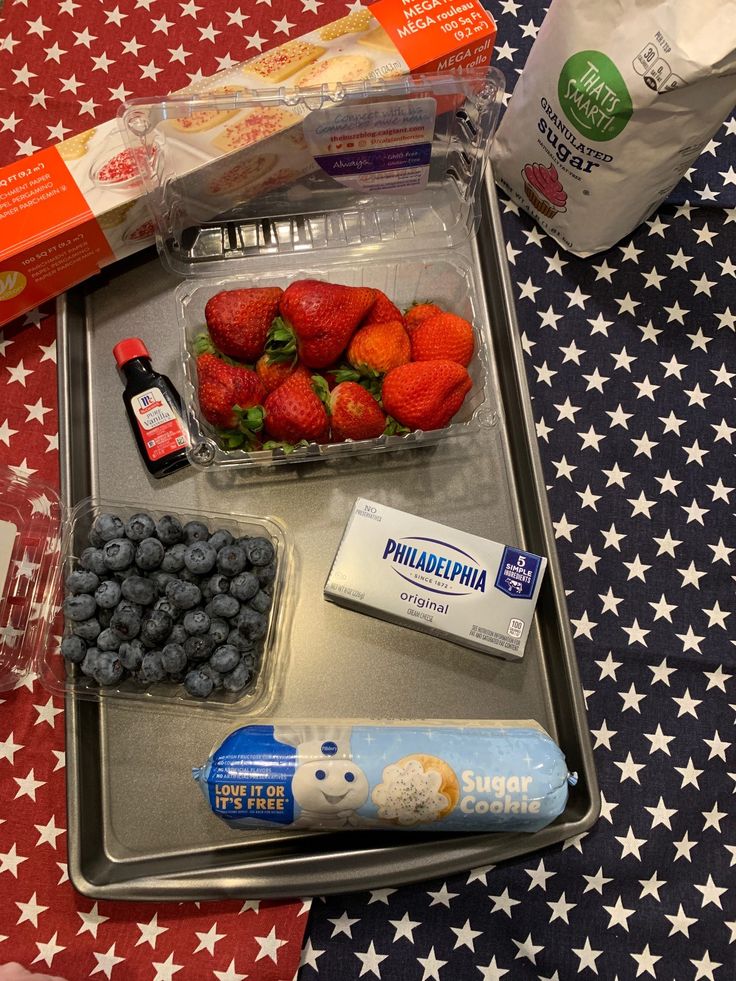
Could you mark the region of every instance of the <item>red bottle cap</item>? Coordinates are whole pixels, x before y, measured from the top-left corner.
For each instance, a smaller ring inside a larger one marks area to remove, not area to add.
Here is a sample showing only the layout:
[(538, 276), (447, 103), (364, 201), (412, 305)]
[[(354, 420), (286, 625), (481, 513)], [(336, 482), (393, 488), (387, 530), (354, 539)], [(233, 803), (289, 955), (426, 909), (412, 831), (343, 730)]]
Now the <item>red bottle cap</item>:
[(143, 341), (139, 338), (129, 338), (119, 342), (113, 349), (113, 353), (118, 367), (121, 367), (133, 359), (142, 357), (150, 359), (150, 354)]

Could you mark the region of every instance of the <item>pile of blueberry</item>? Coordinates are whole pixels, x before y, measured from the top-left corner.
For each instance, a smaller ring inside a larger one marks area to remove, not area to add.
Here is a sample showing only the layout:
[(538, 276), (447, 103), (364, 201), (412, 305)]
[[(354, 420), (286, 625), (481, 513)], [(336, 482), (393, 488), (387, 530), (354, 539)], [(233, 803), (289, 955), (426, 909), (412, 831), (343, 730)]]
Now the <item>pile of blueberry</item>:
[(188, 694), (203, 699), (219, 688), (231, 693), (243, 691), (255, 679), (267, 630), (276, 570), (276, 554), (272, 542), (266, 537), (235, 537), (224, 528), (211, 533), (201, 521), (182, 522), (168, 514), (157, 520), (142, 512), (125, 521), (116, 514), (104, 513), (96, 517), (76, 568), (67, 576), (64, 608), (68, 632), (61, 644), (61, 655), (100, 685), (109, 686), (129, 678), (142, 687), (165, 681), (183, 684)]

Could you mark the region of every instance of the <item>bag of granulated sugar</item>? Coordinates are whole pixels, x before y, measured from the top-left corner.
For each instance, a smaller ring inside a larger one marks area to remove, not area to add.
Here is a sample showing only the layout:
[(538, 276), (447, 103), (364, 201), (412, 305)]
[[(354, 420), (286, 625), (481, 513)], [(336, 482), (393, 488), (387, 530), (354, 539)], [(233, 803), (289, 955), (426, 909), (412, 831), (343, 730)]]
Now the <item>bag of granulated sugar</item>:
[(590, 256), (613, 246), (650, 215), (679, 181), (736, 103), (736, 0), (621, 0), (615, 4), (594, 0), (553, 0), (496, 135), (492, 157), (496, 182), (560, 244), (579, 256)]

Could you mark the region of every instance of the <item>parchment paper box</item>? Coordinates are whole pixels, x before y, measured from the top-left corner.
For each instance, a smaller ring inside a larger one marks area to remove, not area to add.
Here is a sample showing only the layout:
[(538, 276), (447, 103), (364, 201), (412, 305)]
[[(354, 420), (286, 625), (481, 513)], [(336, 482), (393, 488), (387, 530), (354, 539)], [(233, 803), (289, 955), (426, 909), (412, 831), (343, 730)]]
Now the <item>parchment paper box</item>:
[(342, 606), (446, 639), (466, 647), (518, 661), (523, 655), (547, 560), (519, 548), (511, 547), (361, 498), (356, 501), (324, 588), (325, 598)]
[[(269, 112), (247, 104), (249, 92), (282, 87), (302, 89), (437, 71), (453, 73), (489, 65), (496, 33), (494, 21), (478, 0), (379, 0), (372, 7), (351, 14), (185, 90), (193, 99), (190, 119), (177, 121), (175, 134), (194, 171), (218, 165), (210, 183), (220, 213), (232, 204), (227, 194), (246, 183), (248, 196), (255, 197), (279, 183), (287, 184), (315, 165), (299, 145), (300, 115), (282, 110)], [(147, 161), (137, 160), (125, 144), (116, 118), (0, 169), (0, 326), (98, 272), (101, 267), (155, 242), (155, 228), (147, 208), (141, 171), (157, 165), (155, 153)]]

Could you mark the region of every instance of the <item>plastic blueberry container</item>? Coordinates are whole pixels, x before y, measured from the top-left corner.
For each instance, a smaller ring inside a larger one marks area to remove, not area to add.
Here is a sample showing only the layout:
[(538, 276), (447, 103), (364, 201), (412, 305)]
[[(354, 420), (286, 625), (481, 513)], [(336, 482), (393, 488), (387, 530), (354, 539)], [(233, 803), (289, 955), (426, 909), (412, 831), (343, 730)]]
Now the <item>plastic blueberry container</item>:
[[(183, 523), (193, 520), (202, 521), (212, 533), (221, 528), (230, 531), (234, 537), (261, 536), (268, 538), (275, 547), (277, 564), (266, 636), (263, 640), (260, 664), (250, 683), (241, 692), (233, 693), (216, 689), (206, 698), (195, 698), (185, 691), (183, 684), (162, 682), (143, 688), (129, 677), (112, 686), (101, 686), (84, 675), (77, 665), (70, 664), (62, 657), (57, 644), (48, 644), (39, 650), (37, 669), (41, 682), (51, 691), (60, 694), (69, 693), (84, 699), (118, 699), (136, 703), (150, 703), (225, 711), (265, 710), (278, 687), (290, 619), (287, 613), (289, 594), (287, 587), (291, 559), (287, 533), (281, 522), (274, 518), (189, 510), (185, 511), (127, 504), (91, 497), (79, 502), (64, 521), (61, 550), (59, 604), (62, 600), (63, 580), (76, 568), (82, 551), (88, 544), (89, 532), (97, 516), (104, 513), (118, 514), (124, 522), (138, 512), (145, 512), (157, 520), (167, 513), (176, 517)], [(62, 625), (64, 637), (71, 632), (70, 624)]]
[[(123, 109), (120, 122), (131, 150), (157, 146), (156, 167), (142, 167), (148, 203), (157, 226), (157, 244), (164, 266), (184, 280), (176, 291), (186, 409), (191, 438), (190, 461), (199, 468), (261, 467), (332, 460), (423, 445), (474, 432), (496, 420), (481, 290), (467, 248), (481, 220), (479, 187), (496, 126), (504, 85), (498, 71), (484, 68), (456, 74), (438, 73), (308, 88), (275, 88), (218, 95), (190, 94), (159, 101), (137, 100)], [(476, 352), (468, 369), (474, 384), (461, 409), (445, 428), (366, 440), (299, 446), (287, 453), (284, 449), (226, 449), (199, 412), (194, 341), (205, 329), (205, 302), (218, 291), (253, 286), (282, 286), (304, 278), (380, 288), (401, 310), (419, 302), (433, 302), (471, 321), (476, 332)], [(217, 153), (219, 127), (188, 135), (170, 123), (202, 113), (234, 112), (283, 114), (284, 123), (266, 136), (224, 155)], [(249, 181), (213, 202), (212, 183), (240, 168)], [(257, 159), (274, 157), (273, 174), (292, 175), (280, 185), (264, 190), (263, 173), (253, 180)]]

